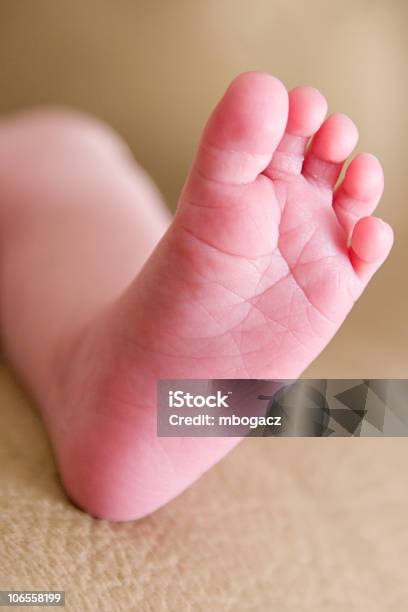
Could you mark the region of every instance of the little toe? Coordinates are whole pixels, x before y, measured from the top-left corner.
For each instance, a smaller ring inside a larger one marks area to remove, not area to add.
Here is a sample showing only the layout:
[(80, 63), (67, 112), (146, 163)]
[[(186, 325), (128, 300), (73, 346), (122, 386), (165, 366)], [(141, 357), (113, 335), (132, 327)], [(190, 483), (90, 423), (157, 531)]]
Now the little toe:
[(363, 282), (367, 282), (382, 264), (387, 257), (390, 251), (394, 240), (392, 228), (384, 221), (376, 217), (368, 216), (360, 219), (356, 224), (352, 233), (350, 249), (349, 248), (350, 259), (356, 273)]
[(344, 178), (334, 194), (333, 207), (340, 223), (349, 235), (357, 221), (361, 218), (372, 214), (376, 207), (382, 195), (384, 184), (384, 179), (382, 167), (378, 159), (372, 155), (367, 153), (361, 153), (355, 157), (348, 167)]
[(299, 86), (289, 91), (289, 113), (285, 132), (279, 144), (265, 173), (272, 178), (278, 173), (291, 174), (301, 174), (305, 149), (308, 140), (320, 127), (327, 112), (327, 103), (324, 97), (317, 89), (307, 86)]
[(206, 178), (223, 183), (240, 184), (252, 182), (269, 164), (276, 147), (281, 139), (287, 122), (288, 108), (288, 94), (283, 84), (270, 74), (258, 72), (248, 72), (240, 75), (234, 79), (213, 112), (205, 128), (197, 153), (193, 168)]
[(350, 154), (357, 143), (358, 137), (358, 131), (352, 120), (347, 115), (335, 113), (329, 116), (315, 135), (306, 156), (303, 168), (303, 173), (305, 177), (314, 182), (329, 189), (333, 188), (338, 178), (344, 162)]

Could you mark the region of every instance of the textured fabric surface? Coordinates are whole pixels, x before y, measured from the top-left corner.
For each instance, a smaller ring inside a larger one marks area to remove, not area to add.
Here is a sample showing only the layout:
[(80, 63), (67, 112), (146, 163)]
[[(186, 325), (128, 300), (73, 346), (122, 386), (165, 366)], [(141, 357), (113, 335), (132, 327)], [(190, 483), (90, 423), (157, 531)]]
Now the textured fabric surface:
[(62, 491), (44, 429), (35, 411), (5, 367), (0, 370), (0, 422), (1, 542), (0, 567), (1, 589), (65, 589), (67, 611), (109, 610), (162, 611), (166, 610), (223, 611), (259, 610), (339, 612), (365, 610), (402, 612), (406, 607), (408, 588), (405, 575), (408, 553), (406, 464), (407, 444), (405, 439), (249, 439), (179, 498), (149, 518), (136, 522), (116, 524), (93, 519), (71, 505)]
[[(95, 520), (73, 507), (62, 492), (43, 425), (29, 400), (4, 365), (0, 370), (0, 587), (20, 589), (66, 589), (68, 611), (225, 611), (402, 612), (407, 609), (408, 532), (406, 528), (408, 497), (406, 470), (408, 443), (405, 439), (317, 439), (247, 440), (173, 503), (138, 523), (116, 524)], [(327, 97), (331, 111), (349, 112), (360, 128), (360, 150), (375, 151), (385, 166), (386, 194), (378, 212), (396, 227), (396, 244), (391, 257), (326, 351), (307, 372), (313, 377), (408, 377), (408, 292), (405, 279), (408, 261), (406, 142), (407, 127), (406, 24), (408, 5), (406, 1), (345, 0), (341, 2), (268, 0), (217, 0), (172, 2), (84, 0), (28, 2), (4, 0), (0, 4), (0, 111), (6, 113), (25, 106), (58, 103), (91, 112), (112, 124), (130, 144), (135, 155), (155, 178), (173, 209), (202, 125), (229, 80), (240, 71), (261, 68), (279, 76), (288, 87), (308, 83), (320, 88)]]

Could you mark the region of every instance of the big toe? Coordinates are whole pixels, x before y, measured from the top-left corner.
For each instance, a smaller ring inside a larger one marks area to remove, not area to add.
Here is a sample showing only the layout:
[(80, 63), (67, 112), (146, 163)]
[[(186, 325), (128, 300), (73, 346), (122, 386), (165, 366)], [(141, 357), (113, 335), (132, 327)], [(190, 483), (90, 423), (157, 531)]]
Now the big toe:
[(253, 181), (268, 165), (285, 129), (288, 113), (288, 94), (283, 84), (276, 78), (267, 73), (249, 72), (240, 75), (234, 79), (211, 115), (203, 134), (195, 161), (195, 167), (201, 174), (210, 179), (226, 183), (240, 184)]

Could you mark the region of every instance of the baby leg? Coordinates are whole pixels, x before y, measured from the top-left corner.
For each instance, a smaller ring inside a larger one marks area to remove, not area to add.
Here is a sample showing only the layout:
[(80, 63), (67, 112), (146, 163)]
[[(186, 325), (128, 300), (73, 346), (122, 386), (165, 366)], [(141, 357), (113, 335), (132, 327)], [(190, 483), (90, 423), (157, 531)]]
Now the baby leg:
[(0, 226), (2, 246), (1, 261), (1, 329), (4, 350), (18, 368), (44, 410), (48, 404), (45, 396), (52, 394), (52, 373), (64, 339), (91, 319), (122, 292), (133, 279), (169, 224), (170, 216), (158, 191), (144, 172), (134, 163), (126, 146), (113, 131), (96, 121), (75, 113), (50, 110), (24, 112), (0, 122)]

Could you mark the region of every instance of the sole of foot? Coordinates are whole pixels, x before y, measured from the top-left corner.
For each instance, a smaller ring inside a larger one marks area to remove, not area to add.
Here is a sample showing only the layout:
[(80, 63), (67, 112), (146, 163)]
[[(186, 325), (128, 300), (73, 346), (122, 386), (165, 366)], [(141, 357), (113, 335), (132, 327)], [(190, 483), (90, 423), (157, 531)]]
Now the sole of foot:
[(349, 164), (343, 181), (336, 185), (344, 163), (357, 143), (358, 133), (351, 119), (341, 113), (326, 117), (327, 105), (322, 93), (311, 87), (298, 87), (288, 93), (280, 81), (266, 73), (243, 73), (233, 81), (207, 122), (172, 224), (132, 284), (104, 313), (70, 339), (60, 366), (55, 402), (61, 407), (49, 424), (65, 488), (76, 504), (96, 516), (114, 520), (137, 519), (153, 511), (179, 494), (237, 443), (233, 438), (158, 438), (156, 434), (156, 382), (161, 378), (296, 378), (327, 345), (374, 273), (382, 265), (392, 246), (393, 234), (388, 224), (371, 215), (383, 192), (383, 172), (376, 157), (362, 152)]

